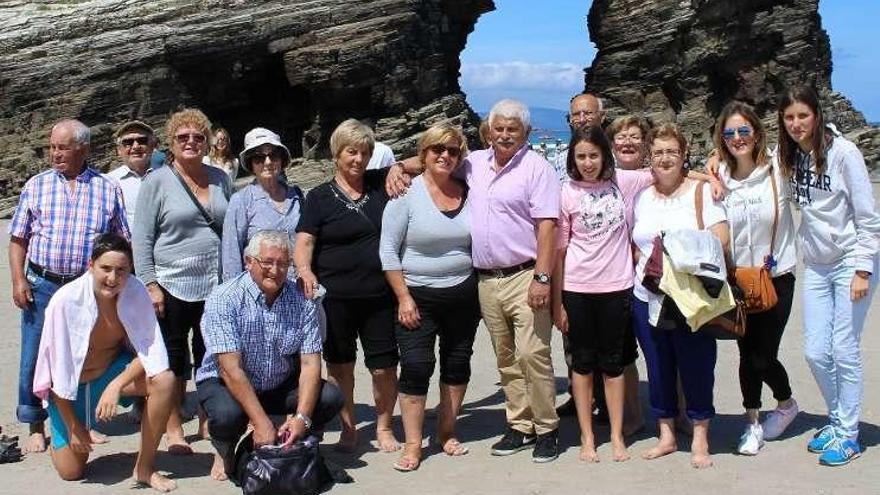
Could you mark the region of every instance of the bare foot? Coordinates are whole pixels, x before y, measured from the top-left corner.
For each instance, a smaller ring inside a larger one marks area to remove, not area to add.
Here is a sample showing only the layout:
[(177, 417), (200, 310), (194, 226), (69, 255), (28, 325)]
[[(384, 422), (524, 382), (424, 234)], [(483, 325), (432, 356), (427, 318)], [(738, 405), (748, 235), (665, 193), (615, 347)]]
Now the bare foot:
[(339, 441), (333, 446), (334, 450), (345, 453), (352, 453), (356, 451), (358, 443), (358, 435), (356, 430), (348, 431), (343, 430), (340, 435)]
[(225, 481), (229, 479), (225, 471), (225, 467), (223, 458), (219, 454), (215, 453), (214, 457), (214, 461), (211, 470), (210, 474), (211, 478), (217, 481)]
[(468, 447), (462, 444), (458, 439), (454, 437), (450, 437), (445, 440), (439, 440), (438, 443), (445, 454), (449, 456), (461, 456), (465, 455), (469, 453)]
[(613, 461), (616, 462), (623, 462), (629, 460), (631, 457), (624, 442), (617, 442), (612, 439)]
[(392, 431), (390, 430), (377, 430), (376, 437), (377, 448), (382, 452), (389, 453), (397, 451), (402, 448), (401, 444), (396, 439)]
[(157, 472), (153, 472), (147, 476), (141, 477), (135, 473), (134, 476), (135, 482), (140, 485), (145, 485), (150, 487), (159, 492), (166, 493), (175, 490), (177, 486), (176, 482), (164, 476)]
[(97, 445), (109, 443), (109, 440), (107, 436), (95, 430), (90, 430), (89, 432), (91, 440), (93, 444), (99, 444)]
[(673, 441), (668, 441), (658, 440), (657, 444), (641, 454), (641, 457), (646, 460), (651, 460), (659, 458), (677, 451), (677, 444)]
[(29, 435), (27, 440), (24, 444), (22, 451), (23, 454), (38, 453), (46, 451), (46, 438), (42, 432), (34, 432)]
[(180, 455), (180, 456), (193, 454), (193, 451), (191, 447), (185, 440), (182, 435), (174, 435), (166, 434), (166, 449), (169, 454), (174, 455)]
[(692, 452), (691, 459), (691, 466), (696, 469), (702, 469), (712, 467), (714, 463), (711, 456), (708, 452)]
[(579, 459), (584, 462), (593, 463), (599, 463), (600, 459), (595, 449), (592, 445), (582, 445), (579, 456)]
[(203, 418), (199, 415), (199, 435), (202, 439), (206, 440), (210, 440), (211, 437), (208, 428), (208, 421), (207, 417)]

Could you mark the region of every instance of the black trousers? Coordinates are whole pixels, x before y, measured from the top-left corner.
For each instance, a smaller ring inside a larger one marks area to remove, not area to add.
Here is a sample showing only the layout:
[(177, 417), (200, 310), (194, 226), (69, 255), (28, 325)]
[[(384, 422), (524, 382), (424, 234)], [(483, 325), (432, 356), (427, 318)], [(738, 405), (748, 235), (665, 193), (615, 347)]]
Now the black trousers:
[[(232, 473), (235, 447), (246, 430), (249, 419), (239, 403), (231, 394), (223, 381), (217, 378), (209, 378), (197, 383), (197, 391), (199, 402), (209, 418), (208, 426), (212, 441), (217, 451), (224, 459), (227, 475)], [(275, 389), (257, 392), (257, 398), (267, 415), (283, 415), (296, 413), (298, 404), (298, 372)], [(321, 432), (326, 424), (334, 418), (344, 405), (344, 398), (340, 390), (334, 385), (321, 380), (321, 389), (319, 397), (311, 416), (313, 432)]]
[(469, 382), (471, 371), (470, 363), (476, 330), (480, 319), (480, 315), (476, 275), (453, 287), (443, 288), (410, 287), (409, 291), (418, 308), (422, 323), (418, 328), (411, 330), (397, 323), (395, 331), (400, 355), (400, 366), (399, 389), (401, 393), (412, 395), (426, 395), (436, 362), (435, 353), (435, 343), (439, 338), (440, 383), (448, 385), (463, 385)]
[[(158, 319), (169, 359), (169, 367), (174, 373), (176, 377), (187, 379), (191, 377), (191, 370), (197, 369), (202, 363), (205, 353), (205, 347), (200, 327), (201, 318), (204, 311), (204, 301), (187, 302), (176, 298), (160, 285), (164, 298), (164, 316)], [(190, 361), (189, 336), (192, 328), (192, 361)]]
[(739, 377), (744, 409), (761, 409), (761, 398), (763, 382), (767, 384), (772, 390), (774, 398), (780, 401), (790, 399), (792, 393), (787, 372), (778, 358), (779, 346), (791, 311), (795, 282), (795, 276), (789, 273), (773, 278), (772, 281), (778, 297), (778, 304), (768, 311), (747, 315), (746, 335), (737, 341), (740, 353)]

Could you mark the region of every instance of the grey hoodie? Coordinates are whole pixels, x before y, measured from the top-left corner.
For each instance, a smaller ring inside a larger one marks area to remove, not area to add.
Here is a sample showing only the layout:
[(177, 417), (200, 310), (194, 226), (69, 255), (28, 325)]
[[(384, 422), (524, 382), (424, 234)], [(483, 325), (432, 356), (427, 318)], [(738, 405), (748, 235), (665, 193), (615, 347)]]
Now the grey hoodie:
[(856, 270), (874, 271), (874, 259), (880, 248), (880, 216), (877, 211), (871, 185), (863, 156), (853, 143), (836, 134), (827, 153), (826, 171), (818, 175), (808, 155), (799, 155), (793, 176), (789, 180), (790, 198), (801, 207), (802, 219), (798, 232), (799, 247), (806, 264), (829, 265), (847, 258), (853, 258)]

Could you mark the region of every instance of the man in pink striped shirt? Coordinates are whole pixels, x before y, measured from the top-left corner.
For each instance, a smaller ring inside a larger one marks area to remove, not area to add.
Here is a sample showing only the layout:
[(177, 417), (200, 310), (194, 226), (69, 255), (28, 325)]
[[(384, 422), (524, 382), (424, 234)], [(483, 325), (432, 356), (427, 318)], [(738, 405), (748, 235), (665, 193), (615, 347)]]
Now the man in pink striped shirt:
[(121, 190), (117, 183), (85, 164), (89, 149), (90, 129), (77, 120), (67, 119), (55, 123), (50, 134), (48, 156), (51, 167), (28, 180), (21, 192), (19, 202), (9, 227), (9, 259), (15, 305), (22, 309), (22, 331), (17, 416), (19, 421), (30, 424), (30, 437), (24, 445), (24, 453), (45, 451), (44, 421), (47, 414), (32, 389), (37, 353), (42, 332), (45, 308), (52, 295), (63, 285), (79, 277), (87, 268), (95, 237), (100, 233), (114, 232), (130, 240)]

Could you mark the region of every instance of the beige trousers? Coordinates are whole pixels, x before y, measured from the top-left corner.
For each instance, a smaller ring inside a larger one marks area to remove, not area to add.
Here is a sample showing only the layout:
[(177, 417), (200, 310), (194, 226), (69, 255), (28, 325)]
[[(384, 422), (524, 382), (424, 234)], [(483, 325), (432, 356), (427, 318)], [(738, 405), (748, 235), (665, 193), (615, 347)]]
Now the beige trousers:
[(555, 387), (550, 345), (552, 328), (552, 319), (548, 309), (534, 311), (527, 304), (528, 290), (533, 278), (533, 269), (528, 269), (512, 275), (504, 277), (480, 274), (479, 279), (479, 297), (483, 319), (489, 331), (495, 352), (502, 386), (506, 396), (506, 415), (509, 426), (525, 434), (543, 434), (557, 430), (559, 421), (555, 408)]

